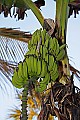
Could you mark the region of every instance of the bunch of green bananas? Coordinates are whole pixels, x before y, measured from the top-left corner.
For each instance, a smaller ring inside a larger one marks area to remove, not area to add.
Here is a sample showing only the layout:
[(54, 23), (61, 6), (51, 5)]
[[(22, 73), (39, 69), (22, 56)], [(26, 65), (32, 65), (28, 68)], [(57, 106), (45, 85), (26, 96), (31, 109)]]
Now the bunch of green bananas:
[(31, 42), (30, 40), (28, 45), (29, 51), (26, 53), (24, 61), (19, 63), (18, 67), (18, 71), (17, 68), (14, 73), (14, 75), (12, 81), (13, 85), (17, 87), (18, 88), (22, 88), (26, 82), (28, 80), (34, 77), (37, 81), (40, 77), (41, 79), (40, 83), (39, 81), (39, 86), (36, 87), (37, 90), (41, 92), (45, 90), (49, 82), (53, 81), (57, 81), (55, 80), (57, 79), (59, 75), (58, 70), (58, 60), (59, 62), (63, 58), (65, 54), (65, 50), (64, 49), (65, 45), (59, 46), (58, 41), (56, 38), (52, 38), (47, 34), (46, 30), (43, 30), (39, 29), (41, 30), (36, 30), (33, 35), (32, 38)]
[(58, 41), (55, 37), (53, 38), (50, 36), (48, 34), (45, 29), (43, 30), (39, 29), (41, 30), (36, 30), (33, 35), (32, 38), (32, 40), (30, 40), (28, 45), (29, 51), (27, 54), (35, 54), (36, 56), (40, 56), (45, 59), (47, 60), (45, 61), (49, 61), (47, 59), (48, 55), (55, 57), (56, 61), (58, 61), (62, 59), (63, 59), (63, 58), (65, 54), (65, 50), (63, 49), (67, 46), (65, 44), (61, 46), (59, 46)]

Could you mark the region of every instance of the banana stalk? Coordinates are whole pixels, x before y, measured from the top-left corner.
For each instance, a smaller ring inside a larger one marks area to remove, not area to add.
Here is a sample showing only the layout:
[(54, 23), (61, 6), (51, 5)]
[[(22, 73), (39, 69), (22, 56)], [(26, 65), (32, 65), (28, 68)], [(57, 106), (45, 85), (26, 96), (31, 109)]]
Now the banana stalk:
[(56, 24), (58, 27), (59, 32), (58, 30), (59, 34), (57, 35), (60, 37), (62, 37), (62, 43), (66, 43), (67, 42), (63, 39), (67, 39), (63, 37), (66, 37), (67, 21), (68, 21), (69, 7), (68, 6), (69, 0), (57, 0), (56, 3)]
[[(68, 19), (69, 9), (68, 2), (69, 4), (70, 0), (56, 0), (56, 20), (57, 34), (61, 41), (59, 42), (63, 45), (64, 44), (66, 44), (66, 37), (67, 23)], [(69, 76), (70, 76), (70, 74), (69, 63), (66, 49), (65, 48), (66, 56), (65, 54), (65, 58), (63, 61), (62, 59), (63, 69), (64, 74), (65, 74)]]
[(27, 112), (27, 98), (28, 90), (29, 82), (27, 81), (28, 82), (24, 85), (24, 89), (22, 95), (22, 109), (21, 120), (27, 120), (28, 119), (27, 115), (28, 117)]

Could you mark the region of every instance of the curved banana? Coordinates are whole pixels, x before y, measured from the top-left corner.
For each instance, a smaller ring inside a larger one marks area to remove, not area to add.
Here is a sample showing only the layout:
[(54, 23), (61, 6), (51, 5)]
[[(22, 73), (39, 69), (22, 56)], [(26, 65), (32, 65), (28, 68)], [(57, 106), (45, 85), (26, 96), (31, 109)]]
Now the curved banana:
[(45, 43), (46, 38), (45, 40), (46, 33), (46, 30), (45, 29), (41, 32), (42, 44), (43, 46)]
[(47, 85), (49, 83), (50, 79), (50, 74), (47, 72), (45, 76), (40, 83), (40, 84), (44, 85), (45, 83)]
[(42, 62), (38, 57), (37, 62), (37, 75), (40, 76), (42, 69)]
[(50, 55), (49, 55), (48, 68), (49, 72), (50, 71), (53, 69), (54, 61), (54, 57)]
[(48, 51), (46, 47), (44, 45), (42, 51), (43, 51), (42, 56), (43, 59), (45, 59), (45, 57), (48, 53)]
[[(49, 48), (49, 38), (46, 38), (46, 40), (44, 46), (47, 48)], [(46, 36), (47, 36), (47, 35), (46, 34)]]
[(21, 61), (18, 65), (18, 75), (19, 77), (23, 77), (23, 63)]
[(59, 47), (60, 51), (65, 48), (66, 48), (66, 46), (68, 45), (64, 44)]
[(65, 50), (63, 49), (61, 50), (60, 51), (57, 56), (56, 59), (58, 61), (59, 61), (64, 58), (65, 54)]
[(28, 68), (28, 73), (30, 76), (31, 70), (31, 65), (30, 60), (30, 56), (28, 55), (25, 60), (27, 64)]
[(58, 71), (56, 71), (55, 75), (53, 71), (51, 75), (51, 79), (52, 81), (56, 81), (56, 79), (57, 79), (59, 75)]
[(23, 87), (23, 82), (22, 78), (18, 76), (18, 70), (17, 72), (15, 68), (14, 75), (12, 78), (12, 83), (15, 87), (19, 88), (19, 89)]
[(54, 47), (53, 48), (55, 56), (56, 55), (59, 53), (59, 46), (58, 42), (56, 38), (53, 38), (53, 43)]
[(46, 61), (42, 60), (42, 70), (40, 76), (40, 77), (44, 78), (46, 74), (48, 71), (48, 69)]
[(33, 65), (35, 74), (37, 74), (37, 67), (38, 69), (37, 61), (37, 57), (34, 57), (34, 64)]
[(28, 78), (28, 67), (26, 61), (24, 59), (23, 64), (23, 75), (26, 81)]
[(54, 61), (53, 70), (50, 72), (51, 78), (54, 82), (58, 77), (59, 76), (57, 63), (55, 62)]

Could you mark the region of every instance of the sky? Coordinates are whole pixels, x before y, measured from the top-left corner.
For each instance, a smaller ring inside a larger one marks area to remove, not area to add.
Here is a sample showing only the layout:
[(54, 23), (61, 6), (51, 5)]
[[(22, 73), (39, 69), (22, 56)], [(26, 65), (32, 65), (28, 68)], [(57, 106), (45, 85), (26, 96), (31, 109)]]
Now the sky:
[[(77, 68), (79, 71), (80, 69), (80, 52), (79, 54), (80, 50), (80, 15), (77, 15), (77, 18), (73, 18), (73, 16), (70, 17), (68, 21), (67, 34), (67, 40), (68, 50), (67, 48), (70, 64)], [(38, 21), (32, 12), (29, 10), (27, 13), (28, 17), (23, 20), (24, 21), (20, 20), (18, 22), (16, 17), (15, 19), (13, 18), (9, 18), (11, 17), (5, 18), (4, 18), (2, 13), (0, 16), (0, 29), (1, 27), (12, 28), (20, 28), (20, 30), (24, 31), (28, 31), (32, 32), (41, 27), (40, 23)], [(12, 85), (10, 86), (7, 84), (6, 90), (4, 87), (4, 93), (0, 87), (0, 89), (1, 93), (0, 91), (0, 119), (3, 120), (7, 120), (7, 116), (10, 112), (9, 110), (13, 108), (15, 106), (19, 104), (19, 103), (20, 102), (16, 101), (14, 91), (15, 91)], [(46, 5), (43, 7), (41, 7), (41, 11), (45, 19), (46, 18), (53, 18), (51, 19), (55, 18), (55, 2), (52, 1), (54, 0), (46, 0)], [(76, 78), (75, 81), (74, 81), (76, 85), (80, 88), (80, 83)], [(3, 82), (4, 80), (6, 78), (3, 78)], [(0, 83), (1, 85), (1, 81)], [(11, 120), (10, 118), (9, 120)]]

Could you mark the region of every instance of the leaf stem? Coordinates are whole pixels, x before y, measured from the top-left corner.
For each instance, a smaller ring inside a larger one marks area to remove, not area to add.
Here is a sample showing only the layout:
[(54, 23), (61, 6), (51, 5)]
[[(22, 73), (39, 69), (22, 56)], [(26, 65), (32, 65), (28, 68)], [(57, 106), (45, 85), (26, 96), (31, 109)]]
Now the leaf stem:
[(27, 6), (31, 9), (34, 14), (42, 26), (43, 26), (44, 22), (44, 18), (41, 13), (37, 6), (30, 0), (23, 0)]

